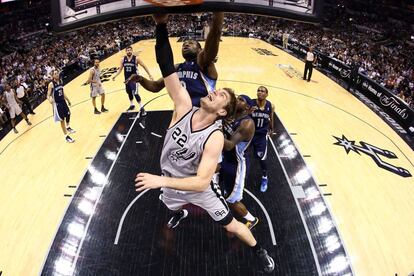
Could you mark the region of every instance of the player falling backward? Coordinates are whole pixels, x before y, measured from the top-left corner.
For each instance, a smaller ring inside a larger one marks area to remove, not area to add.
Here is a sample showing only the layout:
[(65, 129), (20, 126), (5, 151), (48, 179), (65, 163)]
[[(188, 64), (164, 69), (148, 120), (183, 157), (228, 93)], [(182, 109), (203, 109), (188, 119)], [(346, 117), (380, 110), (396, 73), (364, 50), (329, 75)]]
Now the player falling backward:
[(190, 203), (198, 206), (207, 211), (209, 215), (229, 232), (235, 235), (250, 247), (263, 264), (263, 269), (267, 272), (273, 271), (275, 265), (273, 260), (263, 248), (259, 245), (249, 229), (245, 225), (234, 219), (224, 199), (221, 195), (219, 188), (212, 184), (211, 181), (224, 145), (224, 138), (217, 120), (224, 118), (234, 113), (236, 100), (233, 90), (228, 88), (218, 89), (201, 99), (201, 108), (193, 107), (191, 99), (187, 91), (181, 84), (174, 66), (172, 50), (169, 42), (166, 24), (167, 16), (154, 16), (156, 23), (156, 57), (168, 92), (174, 103), (174, 112), (168, 129), (167, 129), (160, 161), (162, 176), (145, 173), (138, 173), (135, 180), (137, 192), (149, 189), (157, 189), (161, 188), (162, 192), (160, 198), (169, 209), (176, 213), (169, 223), (171, 228), (177, 226), (180, 220), (188, 216), (188, 210), (182, 209), (184, 205)]

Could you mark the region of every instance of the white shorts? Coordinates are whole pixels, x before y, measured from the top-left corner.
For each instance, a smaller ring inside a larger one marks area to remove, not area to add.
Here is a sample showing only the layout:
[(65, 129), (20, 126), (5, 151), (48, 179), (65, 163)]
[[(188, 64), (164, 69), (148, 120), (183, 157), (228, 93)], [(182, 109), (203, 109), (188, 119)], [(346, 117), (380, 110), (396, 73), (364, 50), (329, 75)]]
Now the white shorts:
[(97, 95), (101, 95), (105, 93), (105, 92), (102, 86), (98, 87), (100, 86), (91, 86), (91, 91), (90, 96), (93, 98), (99, 96)]
[(190, 203), (194, 205), (198, 206), (207, 211), (210, 216), (217, 222), (223, 225), (228, 225), (232, 221), (233, 217), (225, 200), (221, 194), (220, 188), (216, 185), (211, 183), (211, 185), (203, 192), (187, 192), (166, 188), (162, 188), (162, 194), (160, 195), (160, 199), (170, 210), (175, 211), (181, 210), (183, 206)]
[(21, 114), (19, 113), (22, 113), (22, 110), (18, 104), (14, 105), (9, 106), (9, 110), (10, 118), (12, 118), (12, 119)]

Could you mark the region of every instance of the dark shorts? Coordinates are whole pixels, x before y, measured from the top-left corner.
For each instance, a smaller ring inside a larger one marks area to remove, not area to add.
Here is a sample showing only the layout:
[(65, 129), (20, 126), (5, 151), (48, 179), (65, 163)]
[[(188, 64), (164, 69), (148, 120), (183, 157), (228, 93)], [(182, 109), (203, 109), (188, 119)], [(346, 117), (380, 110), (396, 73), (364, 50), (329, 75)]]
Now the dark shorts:
[(224, 190), (226, 201), (232, 203), (238, 202), (242, 200), (248, 168), (248, 162), (247, 158), (243, 161), (237, 162), (235, 163), (223, 161), (221, 164), (220, 173), (220, 181), (223, 192)]
[(254, 138), (252, 140), (251, 145), (253, 146), (254, 156), (259, 159), (262, 160), (266, 160), (267, 156), (267, 134), (255, 134)]
[(70, 116), (70, 110), (65, 100), (64, 102), (62, 102), (54, 103), (53, 106), (54, 118), (55, 122), (61, 121)]

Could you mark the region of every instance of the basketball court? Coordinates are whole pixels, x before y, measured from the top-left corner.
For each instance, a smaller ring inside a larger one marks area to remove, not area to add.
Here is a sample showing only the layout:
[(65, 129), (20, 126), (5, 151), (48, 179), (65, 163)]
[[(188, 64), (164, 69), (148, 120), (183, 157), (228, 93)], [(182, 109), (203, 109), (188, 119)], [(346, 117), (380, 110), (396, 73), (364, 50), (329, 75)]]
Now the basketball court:
[[(17, 126), (20, 134), (9, 133), (0, 143), (0, 177), (2, 184), (0, 199), (0, 271), (6, 275), (261, 275), (253, 255), (241, 242), (231, 237), (201, 209), (190, 207), (190, 216), (175, 230), (165, 228), (170, 214), (158, 198), (159, 191), (134, 192), (134, 179), (137, 172), (160, 173), (159, 156), (173, 105), (164, 88), (160, 93), (151, 93), (140, 87), (140, 93), (149, 115), (141, 118), (136, 112), (124, 113), (129, 104), (122, 77), (112, 80), (124, 50), (101, 62), (102, 80), (107, 94), (106, 105), (110, 112), (95, 116), (86, 83), (87, 71), (65, 86), (65, 92), (72, 103), (71, 127), (76, 130), (74, 145), (66, 143), (59, 126), (53, 122), (51, 105), (47, 100), (36, 108), (31, 128), (22, 123)], [(414, 154), (411, 148), (379, 117), (364, 104), (329, 78), (315, 70), (310, 83), (302, 80), (304, 63), (280, 49), (258, 39), (222, 37), (217, 65), (219, 74), (217, 87), (230, 87), (255, 99), (257, 87), (264, 84), (269, 90), (269, 100), (275, 105), (276, 117), (275, 123), (276, 135), (271, 138), (268, 145), (269, 171), (269, 190), (264, 194), (259, 191), (260, 181), (259, 164), (253, 159), (244, 197), (246, 206), (261, 220), (252, 232), (269, 252), (279, 266), (278, 275), (407, 275), (414, 271), (413, 175), (414, 171)], [(155, 39), (137, 42), (133, 47), (155, 78), (160, 77), (154, 49)], [(181, 61), (181, 45), (177, 38), (170, 38), (176, 63)]]

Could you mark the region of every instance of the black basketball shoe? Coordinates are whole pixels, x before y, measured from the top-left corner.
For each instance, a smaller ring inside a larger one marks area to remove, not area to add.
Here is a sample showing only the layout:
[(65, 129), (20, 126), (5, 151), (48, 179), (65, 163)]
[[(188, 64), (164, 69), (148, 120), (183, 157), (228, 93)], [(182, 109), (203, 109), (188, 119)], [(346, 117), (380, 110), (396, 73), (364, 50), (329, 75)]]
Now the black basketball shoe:
[(167, 226), (168, 228), (172, 229), (178, 226), (181, 220), (187, 217), (188, 215), (188, 211), (185, 209), (183, 209), (177, 213), (168, 221)]
[(147, 114), (147, 113), (143, 107), (140, 109), (140, 113), (142, 116), (146, 116)]
[(270, 257), (265, 249), (260, 249), (256, 251), (256, 255), (260, 260), (261, 261), (263, 266), (263, 270), (267, 273), (271, 273), (275, 268), (275, 264), (274, 260)]
[(76, 133), (76, 131), (70, 127), (68, 127), (66, 128), (69, 133), (71, 134)]
[(73, 139), (68, 135), (65, 137), (65, 140), (69, 143), (73, 143), (76, 141)]

